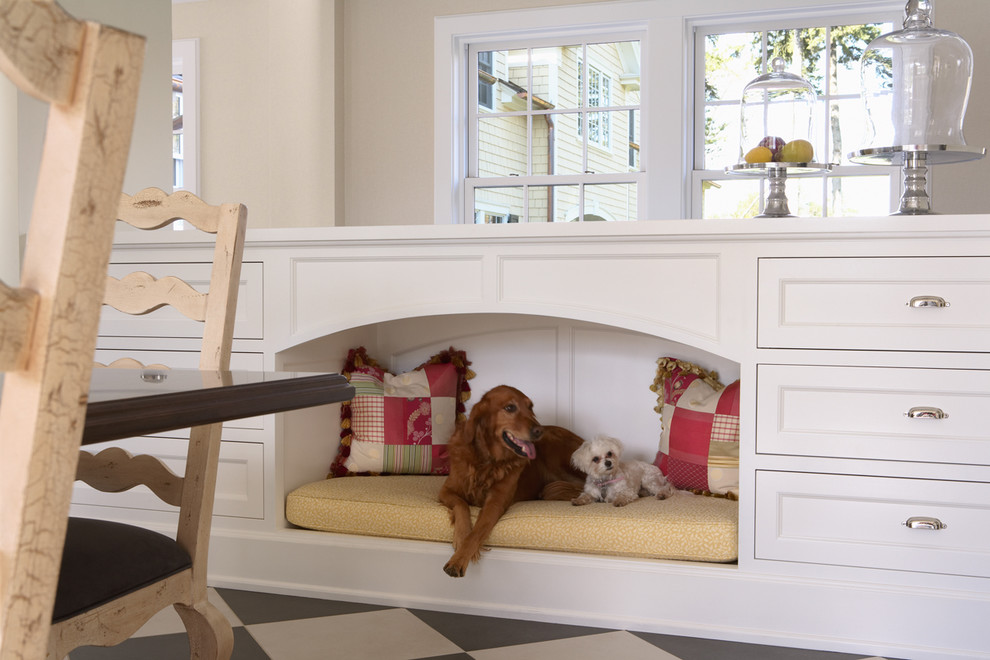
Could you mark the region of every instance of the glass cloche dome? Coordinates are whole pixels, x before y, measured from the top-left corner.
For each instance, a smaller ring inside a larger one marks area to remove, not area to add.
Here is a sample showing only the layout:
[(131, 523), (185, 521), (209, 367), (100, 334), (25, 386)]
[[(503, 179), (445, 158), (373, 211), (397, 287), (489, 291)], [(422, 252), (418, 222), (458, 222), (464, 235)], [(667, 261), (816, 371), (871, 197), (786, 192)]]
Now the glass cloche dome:
[(957, 33), (933, 28), (933, 0), (909, 0), (906, 5), (903, 29), (880, 36), (869, 44), (861, 59), (861, 77), (862, 95), (866, 108), (866, 146), (883, 147), (909, 145), (937, 145), (964, 146), (963, 121), (970, 92), (974, 59), (970, 47)]
[(741, 111), (739, 164), (749, 164), (773, 162), (804, 163), (814, 162), (813, 133), (813, 115), (817, 96), (811, 84), (799, 76), (784, 70), (785, 62), (781, 57), (775, 57), (771, 63), (770, 71), (754, 79), (744, 88), (740, 106)]

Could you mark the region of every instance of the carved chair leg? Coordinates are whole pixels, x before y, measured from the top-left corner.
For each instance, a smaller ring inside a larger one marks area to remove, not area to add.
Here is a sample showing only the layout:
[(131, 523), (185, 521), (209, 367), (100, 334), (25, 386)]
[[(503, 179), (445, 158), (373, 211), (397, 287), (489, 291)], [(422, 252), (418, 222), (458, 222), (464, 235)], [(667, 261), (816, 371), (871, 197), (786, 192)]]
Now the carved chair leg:
[(230, 660), (233, 648), (233, 634), (231, 624), (215, 606), (207, 601), (203, 601), (191, 607), (175, 603), (174, 608), (181, 618), (188, 634), (190, 646), (190, 658), (200, 660)]

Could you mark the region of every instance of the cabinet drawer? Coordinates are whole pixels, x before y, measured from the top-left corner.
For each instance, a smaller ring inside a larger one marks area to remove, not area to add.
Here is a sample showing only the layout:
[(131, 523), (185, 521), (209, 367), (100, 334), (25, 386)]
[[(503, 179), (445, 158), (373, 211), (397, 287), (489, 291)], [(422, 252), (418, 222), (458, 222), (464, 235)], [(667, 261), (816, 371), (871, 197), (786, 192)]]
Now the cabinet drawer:
[[(821, 474), (757, 471), (756, 558), (783, 561), (981, 577), (990, 577), (990, 484)], [(904, 524), (912, 518), (943, 523), (943, 529), (912, 528)]]
[(758, 345), (765, 348), (812, 348), (990, 352), (990, 257), (919, 258), (768, 258), (759, 260), (759, 316)]
[[(200, 338), (203, 334), (203, 324), (189, 319), (171, 307), (164, 307), (140, 316), (126, 315), (108, 306), (102, 309), (99, 336)], [(263, 264), (256, 262), (244, 262), (242, 266), (234, 328), (234, 339), (261, 339), (263, 335)], [(208, 291), (212, 267), (212, 263), (110, 263), (107, 274), (116, 278), (121, 278), (133, 272), (143, 271), (158, 279), (170, 275), (184, 280), (198, 291)]]
[(987, 430), (986, 412), (990, 407), (990, 371), (892, 368), (867, 368), (779, 365), (759, 365), (757, 395), (757, 452), (762, 453), (810, 456), (863, 458), (885, 460), (990, 465), (990, 434)]
[[(259, 519), (264, 517), (264, 446), (260, 443), (247, 443), (222, 441), (220, 448), (214, 511), (214, 515)], [(123, 493), (103, 493), (81, 482), (75, 482), (72, 503), (120, 508), (162, 511), (178, 510), (161, 501), (143, 485)], [(187, 441), (173, 438), (146, 437), (87, 446), (86, 451), (97, 452), (108, 446), (119, 446), (134, 455), (147, 454), (155, 456), (161, 460), (174, 472), (180, 475), (184, 473), (186, 459)]]

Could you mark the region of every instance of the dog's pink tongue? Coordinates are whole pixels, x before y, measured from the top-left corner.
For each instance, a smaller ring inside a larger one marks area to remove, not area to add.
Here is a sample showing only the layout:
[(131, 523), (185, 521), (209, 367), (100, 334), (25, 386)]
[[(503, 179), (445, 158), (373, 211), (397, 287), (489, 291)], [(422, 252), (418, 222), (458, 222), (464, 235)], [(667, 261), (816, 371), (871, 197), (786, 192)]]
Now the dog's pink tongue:
[(527, 458), (531, 460), (536, 458), (536, 450), (534, 445), (532, 442), (523, 440), (518, 440), (518, 444), (525, 454)]

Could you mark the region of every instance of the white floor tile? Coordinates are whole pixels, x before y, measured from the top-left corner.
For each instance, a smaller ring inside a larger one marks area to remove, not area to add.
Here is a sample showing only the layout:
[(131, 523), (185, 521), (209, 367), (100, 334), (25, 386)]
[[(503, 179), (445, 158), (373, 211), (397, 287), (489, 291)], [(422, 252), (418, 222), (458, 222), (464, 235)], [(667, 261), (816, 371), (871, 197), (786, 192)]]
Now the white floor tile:
[[(167, 607), (155, 615), (135, 633), (135, 637), (180, 633), (186, 632), (181, 620), (173, 607)], [(233, 626), (240, 626), (241, 622), (230, 608), (226, 604), (215, 590), (211, 588), (208, 592), (209, 601), (215, 605)]]
[(679, 660), (675, 656), (654, 646), (627, 632), (618, 631), (594, 635), (470, 652), (469, 655), (476, 660), (600, 660), (607, 658), (626, 660)]
[(246, 628), (272, 660), (324, 660), (329, 657), (368, 660), (405, 660), (458, 653), (462, 650), (405, 609), (390, 609), (381, 611), (251, 625)]

